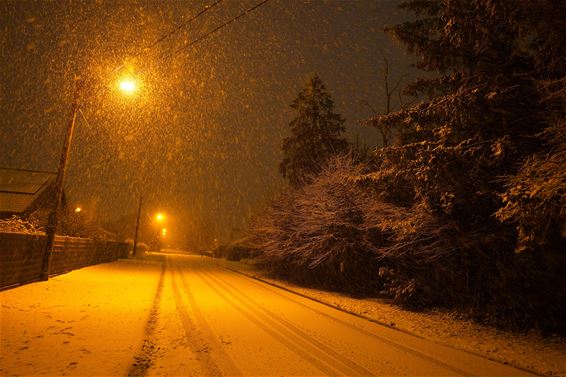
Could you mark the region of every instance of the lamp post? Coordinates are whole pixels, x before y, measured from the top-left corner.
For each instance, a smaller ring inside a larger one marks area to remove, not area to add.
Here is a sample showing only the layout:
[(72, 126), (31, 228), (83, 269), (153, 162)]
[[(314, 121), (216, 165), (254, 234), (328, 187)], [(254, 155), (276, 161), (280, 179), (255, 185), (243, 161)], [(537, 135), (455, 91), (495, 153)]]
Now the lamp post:
[[(57, 225), (58, 225), (60, 208), (63, 194), (63, 185), (66, 173), (72, 139), (76, 122), (77, 113), (80, 109), (82, 102), (82, 98), (85, 87), (85, 81), (79, 78), (75, 83), (75, 90), (72, 103), (63, 146), (54, 187), (54, 204), (48, 218), (48, 223), (46, 229), (46, 234), (47, 238), (41, 273), (41, 280), (48, 280), (49, 276)], [(131, 78), (124, 78), (119, 83), (119, 89), (126, 94), (132, 94), (137, 90), (138, 86), (135, 80)]]
[(48, 280), (53, 249), (56, 231), (59, 219), (59, 214), (63, 192), (63, 183), (65, 178), (70, 151), (70, 148), (76, 122), (76, 117), (81, 105), (81, 98), (84, 87), (83, 81), (76, 81), (73, 101), (71, 107), (69, 119), (65, 135), (65, 138), (61, 155), (54, 188), (54, 204), (48, 218), (48, 223), (46, 229), (46, 247), (43, 260), (41, 278), (43, 280)]
[(138, 209), (136, 224), (134, 240), (133, 251), (132, 253), (135, 258), (137, 254), (137, 245), (140, 221), (140, 217), (142, 206), (143, 197), (141, 195), (140, 197)]

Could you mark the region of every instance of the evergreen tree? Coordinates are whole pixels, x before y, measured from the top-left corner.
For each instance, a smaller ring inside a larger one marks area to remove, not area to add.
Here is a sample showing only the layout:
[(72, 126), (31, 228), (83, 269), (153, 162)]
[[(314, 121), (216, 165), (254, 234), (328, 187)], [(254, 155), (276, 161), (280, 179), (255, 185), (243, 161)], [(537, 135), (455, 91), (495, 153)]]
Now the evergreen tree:
[(456, 141), (477, 137), (487, 140), (509, 135), (517, 144), (514, 149), (535, 148), (530, 135), (541, 131), (544, 126), (541, 121), (542, 108), (536, 86), (536, 80), (563, 76), (564, 65), (560, 63), (563, 52), (564, 23), (561, 16), (566, 9), (565, 2), (550, 0), (535, 2), (528, 0), (506, 1), (480, 0), (410, 0), (400, 6), (417, 14), (416, 20), (403, 23), (386, 30), (418, 56), (417, 66), (423, 70), (441, 73), (436, 78), (418, 80), (407, 87), (406, 94), (423, 94), (428, 96), (431, 100), (405, 112), (394, 114), (383, 122), (401, 123), (410, 135), (408, 142), (429, 139), (439, 136)]
[[(418, 57), (417, 67), (437, 74), (435, 78), (417, 80), (406, 88), (405, 94), (425, 96), (429, 99), (412, 107), (372, 119), (369, 123), (377, 127), (394, 127), (399, 129), (402, 144), (424, 141), (435, 144), (427, 147), (441, 152), (443, 147), (454, 147), (462, 143), (467, 144), (454, 153), (466, 154), (469, 160), (473, 154), (474, 166), (459, 172), (460, 168), (446, 163), (445, 172), (470, 178), (457, 180), (447, 188), (448, 179), (431, 177), (427, 184), (436, 187), (432, 208), (441, 207), (441, 195), (455, 195), (456, 209), (464, 210), (458, 214), (467, 222), (474, 218), (481, 224), (487, 224), (486, 219), (495, 220), (490, 216), (502, 206), (498, 193), (504, 190), (502, 177), (516, 174), (520, 162), (532, 154), (543, 151), (546, 146), (536, 136), (548, 127), (547, 116), (550, 104), (542, 100), (540, 85), (546, 81), (561, 80), (564, 76), (564, 64), (561, 64), (564, 50), (564, 22), (561, 16), (566, 10), (565, 2), (546, 0), (534, 3), (528, 0), (506, 1), (482, 0), (411, 0), (401, 4), (403, 8), (416, 14), (416, 19), (395, 26), (386, 30), (407, 46), (408, 50)], [(471, 203), (485, 203), (478, 207)], [(426, 168), (430, 171), (430, 164), (424, 164)]]
[[(377, 127), (397, 127), (404, 138), (402, 146), (378, 149), (375, 161), (376, 171), (369, 176), (386, 200), (415, 211), (421, 210), (464, 231), (469, 237), (460, 249), (442, 246), (442, 236), (435, 240), (438, 253), (447, 252), (455, 263), (444, 261), (429, 262), (427, 267), (448, 270), (453, 277), (443, 283), (446, 298), (452, 292), (453, 302), (465, 297), (478, 309), (494, 310), (490, 317), (515, 318), (523, 324), (561, 332), (566, 331), (562, 318), (566, 304), (566, 280), (563, 272), (566, 261), (564, 250), (566, 215), (564, 208), (566, 185), (565, 145), (566, 141), (565, 105), (566, 65), (563, 60), (566, 53), (565, 2), (558, 0), (409, 0), (401, 6), (417, 15), (415, 19), (390, 28), (389, 32), (417, 56), (419, 68), (436, 73), (433, 78), (417, 80), (406, 88), (406, 94), (423, 96), (428, 99), (409, 108), (371, 119), (369, 123)], [(397, 263), (394, 280), (406, 273), (408, 281), (419, 281), (415, 277), (422, 265), (409, 269), (402, 261)], [(466, 280), (467, 288), (456, 288), (461, 280)], [(415, 255), (422, 255), (422, 247), (417, 245)], [(434, 292), (436, 287), (419, 290)]]
[(280, 165), (280, 172), (287, 179), (293, 187), (300, 187), (310, 182), (321, 170), (331, 156), (346, 152), (348, 148), (348, 142), (340, 136), (345, 130), (343, 125), (345, 120), (334, 109), (334, 103), (320, 78), (316, 75), (309, 79), (306, 88), (302, 90), (290, 106), (296, 111), (296, 116), (290, 123), (291, 135), (284, 139), (282, 148), (285, 154), (285, 158)]

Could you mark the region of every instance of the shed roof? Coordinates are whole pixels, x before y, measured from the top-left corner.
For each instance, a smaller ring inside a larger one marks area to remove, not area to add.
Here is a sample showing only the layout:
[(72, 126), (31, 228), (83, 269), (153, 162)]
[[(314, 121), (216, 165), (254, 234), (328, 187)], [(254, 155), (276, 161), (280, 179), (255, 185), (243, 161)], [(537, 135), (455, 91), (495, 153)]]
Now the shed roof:
[(21, 213), (31, 207), (49, 185), (55, 179), (57, 173), (6, 168), (0, 168), (0, 213)]

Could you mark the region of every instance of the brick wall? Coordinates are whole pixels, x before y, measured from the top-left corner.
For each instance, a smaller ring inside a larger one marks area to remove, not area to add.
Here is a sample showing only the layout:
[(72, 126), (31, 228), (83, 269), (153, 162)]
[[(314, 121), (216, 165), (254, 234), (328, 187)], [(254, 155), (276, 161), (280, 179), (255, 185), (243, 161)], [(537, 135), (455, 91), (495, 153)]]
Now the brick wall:
[(40, 275), (43, 261), (43, 254), (45, 250), (46, 236), (30, 235), (14, 233), (0, 233), (0, 288), (2, 288), (16, 284), (30, 282), (38, 279)]
[[(0, 233), (0, 289), (29, 282), (36, 281), (40, 278), (46, 239), (45, 235), (33, 235), (14, 233)], [(56, 275), (86, 266), (113, 261), (119, 258), (126, 258), (129, 252), (127, 244), (123, 243), (72, 237), (64, 237), (56, 236), (51, 263), (50, 275)]]

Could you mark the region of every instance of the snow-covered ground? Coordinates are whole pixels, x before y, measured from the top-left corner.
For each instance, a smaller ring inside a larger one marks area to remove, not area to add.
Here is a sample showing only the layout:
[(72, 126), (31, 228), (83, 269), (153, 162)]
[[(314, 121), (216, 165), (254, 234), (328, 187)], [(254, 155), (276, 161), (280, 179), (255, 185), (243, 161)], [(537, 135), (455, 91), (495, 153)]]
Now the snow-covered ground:
[(0, 292), (0, 328), (1, 332), (0, 375), (19, 375), (23, 376), (40, 375), (56, 376), (69, 374), (78, 375), (126, 375), (134, 356), (141, 345), (150, 307), (156, 290), (159, 270), (147, 263), (124, 260), (85, 268), (52, 278), (47, 282), (39, 282)]
[(136, 352), (140, 347), (147, 318), (147, 312), (155, 292), (155, 281), (160, 272), (157, 266), (153, 267), (120, 261), (86, 268), (52, 278), (47, 282), (39, 282), (0, 292), (1, 305), (0, 316), (1, 335), (0, 374), (25, 376), (38, 375), (56, 376), (68, 374), (81, 375), (125, 375)]
[[(55, 277), (46, 282), (39, 282), (0, 292), (0, 375), (13, 376), (46, 375), (161, 376), (210, 375), (430, 375), (491, 375), (506, 376), (531, 375), (523, 371), (392, 329), (394, 327), (417, 333), (416, 328), (429, 326), (430, 334), (444, 334), (448, 328), (460, 336), (450, 322), (441, 323), (433, 314), (429, 319), (410, 317), (410, 313), (380, 306), (371, 300), (355, 300), (328, 293), (305, 290), (301, 292), (353, 312), (366, 310), (366, 315), (389, 325), (383, 326), (264, 283), (219, 266), (246, 266), (194, 255), (167, 253), (88, 267)], [(548, 353), (534, 351), (527, 358), (556, 357)]]
[(441, 344), (447, 345), (494, 360), (545, 375), (566, 377), (566, 339), (555, 337), (544, 337), (535, 332), (521, 334), (497, 329), (459, 318), (456, 313), (436, 311), (428, 312), (415, 312), (404, 310), (396, 306), (377, 299), (358, 299), (334, 292), (329, 292), (301, 287), (284, 281), (271, 279), (253, 266), (253, 261), (230, 262), (224, 259), (213, 259), (217, 264), (240, 272), (345, 311)]

